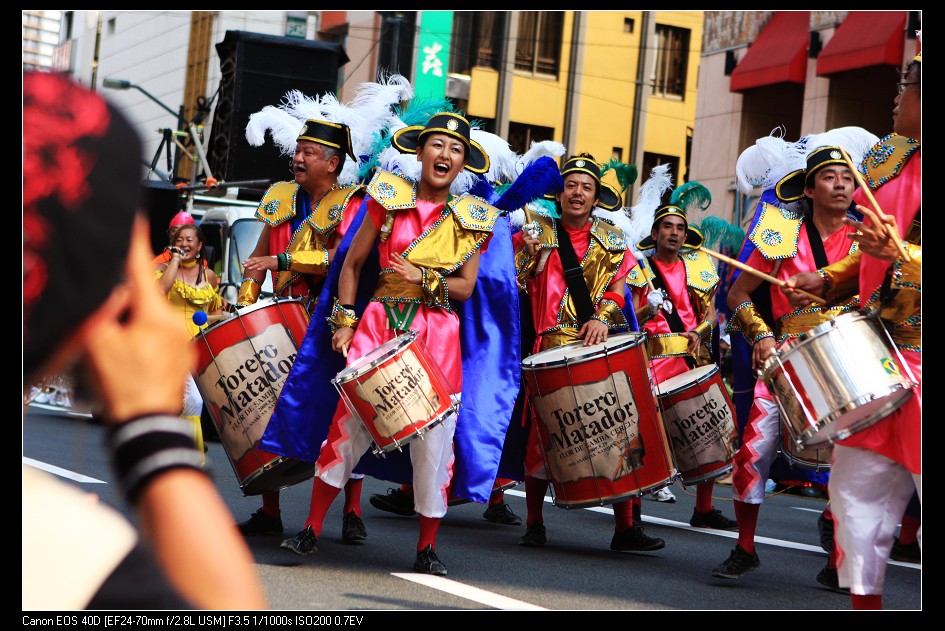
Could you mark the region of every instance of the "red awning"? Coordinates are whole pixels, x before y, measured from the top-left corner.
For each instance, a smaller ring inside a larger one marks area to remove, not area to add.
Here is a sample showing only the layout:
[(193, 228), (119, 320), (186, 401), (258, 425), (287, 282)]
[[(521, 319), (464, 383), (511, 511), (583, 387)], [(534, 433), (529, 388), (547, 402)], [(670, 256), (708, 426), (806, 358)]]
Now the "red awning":
[(806, 53), (808, 47), (810, 11), (784, 11), (775, 13), (751, 45), (747, 53), (731, 74), (730, 90), (736, 92), (763, 86), (786, 82), (805, 84), (807, 62)]
[(885, 65), (900, 66), (903, 61), (903, 52), (907, 11), (851, 11), (818, 56), (816, 75), (821, 76), (876, 65)]

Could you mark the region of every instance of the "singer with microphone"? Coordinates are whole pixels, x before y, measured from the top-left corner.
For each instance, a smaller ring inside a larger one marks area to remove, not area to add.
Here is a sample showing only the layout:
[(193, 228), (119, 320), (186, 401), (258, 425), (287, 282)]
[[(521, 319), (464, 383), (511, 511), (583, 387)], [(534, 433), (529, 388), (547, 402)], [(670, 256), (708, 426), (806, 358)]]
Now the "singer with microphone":
[[(209, 320), (223, 314), (227, 304), (218, 291), (219, 279), (213, 271), (200, 263), (203, 257), (204, 237), (199, 227), (193, 224), (185, 224), (180, 227), (167, 250), (170, 256), (169, 262), (159, 265), (155, 273), (155, 281), (163, 294), (167, 296), (172, 308), (181, 315), (182, 325), (186, 327), (191, 337), (207, 326)], [(193, 423), (195, 439), (199, 453), (205, 453), (201, 424), (203, 401), (192, 375), (188, 372), (184, 392), (181, 415)]]

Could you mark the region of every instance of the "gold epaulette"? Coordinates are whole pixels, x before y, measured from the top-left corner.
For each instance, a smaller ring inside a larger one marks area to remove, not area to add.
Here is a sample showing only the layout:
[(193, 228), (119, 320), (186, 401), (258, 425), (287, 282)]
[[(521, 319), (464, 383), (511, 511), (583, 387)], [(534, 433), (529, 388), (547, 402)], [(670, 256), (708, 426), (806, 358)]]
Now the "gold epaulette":
[(603, 247), (609, 251), (620, 251), (628, 249), (624, 232), (612, 222), (602, 217), (593, 217), (593, 222), (591, 230), (591, 234)]
[(700, 250), (682, 250), (679, 255), (685, 264), (687, 277), (687, 282), (688, 286), (701, 291), (710, 291), (719, 281), (719, 277), (713, 261), (710, 256)]
[(865, 169), (865, 178), (869, 187), (874, 190), (878, 189), (884, 184), (897, 176), (914, 152), (920, 149), (920, 141), (896, 134), (892, 134), (878, 141), (869, 151), (864, 158), (861, 169)]
[(644, 257), (643, 259), (638, 261), (639, 265), (634, 267), (629, 273), (626, 278), (626, 283), (636, 288), (640, 288), (648, 285), (648, 281), (653, 280), (654, 276), (648, 258)]
[(539, 249), (554, 248), (558, 248), (558, 242), (556, 228), (556, 224), (553, 218), (542, 213), (536, 212), (526, 207), (524, 210), (525, 214), (524, 223), (537, 223), (538, 229)]
[(363, 185), (353, 185), (345, 188), (330, 190), (318, 203), (309, 218), (309, 222), (316, 231), (323, 234), (331, 233), (342, 220), (344, 211), (352, 196), (364, 190)]
[(416, 190), (414, 182), (402, 176), (379, 169), (366, 187), (367, 193), (382, 206), (390, 211), (416, 207)]
[(300, 186), (294, 182), (279, 182), (274, 184), (266, 191), (257, 208), (255, 215), (257, 219), (266, 223), (271, 226), (276, 226), (294, 217), (296, 213), (295, 206), (296, 196)]
[(500, 211), (481, 198), (471, 194), (466, 193), (461, 196), (451, 199), (448, 204), (458, 222), (464, 229), (481, 232), (491, 232), (495, 223), (498, 218)]
[(799, 214), (766, 202), (762, 202), (761, 216), (748, 237), (767, 260), (790, 258), (796, 255), (802, 216)]

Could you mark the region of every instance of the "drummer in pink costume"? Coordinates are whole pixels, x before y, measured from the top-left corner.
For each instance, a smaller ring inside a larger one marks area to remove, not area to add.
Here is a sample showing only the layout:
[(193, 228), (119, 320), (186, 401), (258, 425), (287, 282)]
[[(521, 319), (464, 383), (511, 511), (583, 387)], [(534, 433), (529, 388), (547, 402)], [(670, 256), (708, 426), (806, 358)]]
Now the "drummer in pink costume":
[[(623, 232), (607, 220), (591, 215), (596, 206), (615, 208), (620, 203), (616, 192), (601, 181), (601, 167), (588, 153), (569, 157), (561, 169), (565, 189), (555, 197), (561, 213), (560, 221), (526, 208), (522, 231), (513, 236), (519, 282), (529, 296), (536, 334), (533, 353), (575, 342), (590, 346), (606, 341), (609, 333), (627, 329), (628, 324), (623, 311), (625, 296), (625, 279), (638, 262), (628, 249)], [(536, 422), (532, 418), (525, 453), (526, 531), (519, 543), (527, 547), (545, 546), (547, 536), (542, 513), (550, 478), (544, 463)], [(610, 546), (612, 550), (622, 552), (654, 551), (666, 547), (663, 539), (650, 537), (643, 531), (639, 497), (614, 503), (615, 530)], [(587, 285), (590, 303), (584, 316), (565, 279), (565, 271), (560, 252), (562, 237), (567, 237), (580, 264), (578, 280)]]
[[(415, 153), (422, 166), (420, 180), (417, 184), (400, 175), (379, 170), (367, 186), (368, 215), (356, 234), (341, 269), (338, 294), (329, 321), (334, 331), (332, 349), (346, 354), (348, 365), (408, 330), (415, 330), (459, 398), (463, 386), (458, 316), (449, 302), (466, 300), (472, 294), (478, 274), (479, 252), (485, 248), (499, 211), (473, 195), (450, 196), (450, 186), (463, 169), (482, 174), (489, 169), (488, 155), (470, 137), (470, 124), (461, 115), (445, 112), (431, 116), (425, 127), (411, 126), (394, 133), (391, 144), (403, 153)], [(413, 475), (415, 509), (419, 514), (420, 533), (414, 571), (442, 576), (448, 572), (436, 553), (436, 536), (440, 522), (447, 510), (447, 497), (453, 470), (454, 457), (452, 444), (456, 423), (455, 411), (409, 446)], [(359, 460), (371, 445), (371, 436), (364, 424), (350, 413), (340, 400), (318, 460), (309, 515), (304, 529), (281, 545), (299, 554), (315, 553), (325, 514)], [(363, 264), (376, 244), (381, 268), (372, 300), (359, 317), (353, 310)]]
[[(698, 248), (702, 241), (701, 233), (688, 226), (687, 212), (677, 205), (666, 205), (656, 210), (650, 236), (636, 245), (641, 252), (655, 247), (654, 254), (644, 259), (639, 273), (633, 272), (628, 280), (634, 295), (638, 322), (647, 334), (647, 348), (654, 379), (659, 384), (699, 366), (710, 364), (712, 332), (717, 320), (712, 301), (718, 286), (719, 278), (712, 260)], [(737, 529), (737, 523), (723, 515), (713, 504), (714, 480), (697, 483), (696, 504), (689, 525), (730, 531)], [(656, 288), (650, 292), (648, 278)], [(688, 248), (684, 257), (679, 251), (684, 247)]]
[[(859, 245), (859, 251), (832, 265), (790, 278), (788, 284), (835, 301), (857, 290), (863, 307), (879, 310), (879, 316), (905, 360), (919, 386), (911, 399), (889, 416), (835, 445), (829, 490), (836, 520), (836, 542), (840, 549), (838, 570), (840, 585), (850, 588), (853, 609), (881, 609), (886, 567), (898, 522), (915, 491), (921, 498), (921, 51), (909, 64), (900, 83), (893, 113), (894, 133), (880, 140), (867, 155), (861, 169), (876, 201), (885, 216), (880, 219), (890, 231), (869, 221), (848, 221), (849, 228), (862, 230), (862, 234), (848, 237)], [(864, 190), (853, 196), (859, 206), (873, 209)], [(786, 289), (791, 298), (803, 307), (810, 301)], [(895, 244), (898, 239), (912, 261), (905, 261)], [(921, 550), (921, 526), (917, 538)]]
[[(760, 218), (749, 236), (756, 248), (745, 263), (750, 267), (781, 280), (846, 257), (853, 247), (846, 235), (855, 229), (844, 223), (857, 183), (838, 146), (821, 146), (807, 155), (806, 166), (783, 177), (774, 188), (778, 199), (786, 204), (809, 199), (809, 210), (797, 212), (763, 202)], [(734, 458), (732, 478), (735, 514), (739, 533), (738, 540), (728, 559), (713, 569), (712, 574), (716, 578), (737, 579), (761, 565), (755, 546), (755, 533), (760, 507), (765, 498), (765, 487), (769, 471), (781, 445), (781, 419), (776, 405), (764, 381), (760, 379), (755, 384), (754, 401), (742, 437), (742, 443)], [(741, 332), (752, 346), (752, 370), (760, 370), (779, 344), (855, 308), (855, 297), (840, 304), (822, 308), (816, 305), (796, 310), (776, 287), (770, 287), (772, 313), (775, 320), (773, 329), (765, 322), (750, 296), (765, 280), (743, 271), (730, 288), (727, 301), (733, 313), (727, 329), (731, 333)], [(834, 551), (816, 580), (838, 591)]]

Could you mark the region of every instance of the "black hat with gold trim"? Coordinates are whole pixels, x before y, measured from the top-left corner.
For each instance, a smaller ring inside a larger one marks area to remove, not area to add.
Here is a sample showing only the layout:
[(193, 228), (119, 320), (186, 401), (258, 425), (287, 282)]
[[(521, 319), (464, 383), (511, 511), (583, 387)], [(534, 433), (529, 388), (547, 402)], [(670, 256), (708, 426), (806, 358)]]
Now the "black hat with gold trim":
[(814, 175), (821, 169), (830, 165), (848, 165), (839, 146), (822, 146), (809, 153), (807, 157), (806, 168), (793, 171), (782, 178), (775, 186), (775, 193), (779, 200), (786, 203), (797, 201), (805, 197), (804, 190), (806, 186), (811, 186)]
[(467, 162), (464, 168), (476, 174), (483, 174), (489, 170), (490, 164), (488, 155), (480, 145), (471, 139), (471, 125), (463, 116), (449, 112), (441, 112), (431, 116), (425, 126), (418, 125), (405, 127), (395, 132), (391, 140), (393, 146), (403, 153), (416, 153), (425, 136), (432, 133), (442, 133), (461, 140), (467, 146)]
[[(562, 178), (573, 172), (587, 173), (598, 183), (599, 197), (597, 206), (606, 210), (614, 210), (620, 206), (621, 201), (619, 193), (608, 183), (603, 182), (601, 178), (601, 167), (590, 154), (584, 153), (569, 157), (562, 166), (560, 170)], [(549, 199), (556, 199), (556, 194), (544, 196)]]
[(310, 141), (340, 150), (356, 160), (351, 140), (350, 128), (346, 125), (318, 119), (307, 119), (297, 137), (296, 141)]
[[(680, 216), (686, 223), (686, 238), (682, 246), (695, 249), (700, 247), (703, 242), (703, 234), (695, 227), (690, 225), (688, 220), (686, 211), (680, 207), (672, 204), (667, 204), (659, 208), (654, 214), (654, 218), (651, 230), (656, 229), (663, 219), (669, 216)], [(637, 245), (638, 250), (643, 251), (657, 247), (651, 233), (641, 240)]]

